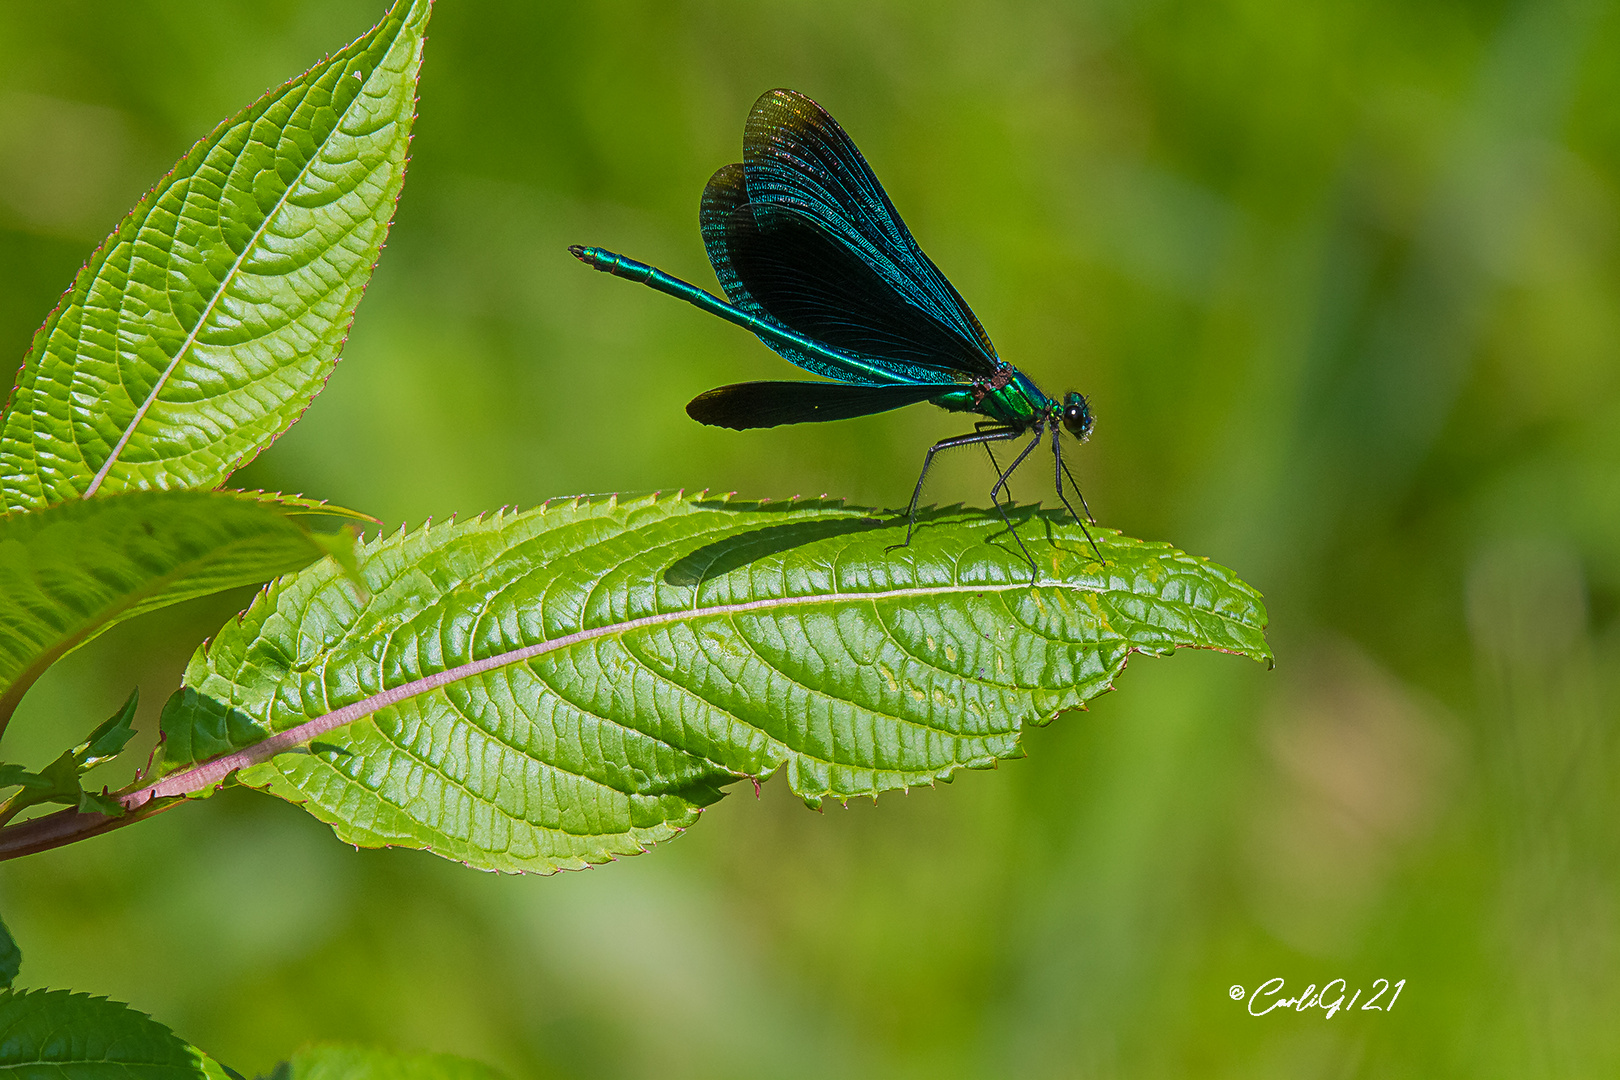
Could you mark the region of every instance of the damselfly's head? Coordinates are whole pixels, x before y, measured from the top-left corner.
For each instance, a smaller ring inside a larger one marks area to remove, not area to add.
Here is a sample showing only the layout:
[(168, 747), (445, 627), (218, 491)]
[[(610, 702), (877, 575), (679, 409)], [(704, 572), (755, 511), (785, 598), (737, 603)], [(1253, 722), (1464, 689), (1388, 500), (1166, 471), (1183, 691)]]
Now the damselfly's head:
[(1065, 395), (1062, 421), (1066, 429), (1079, 440), (1083, 442), (1089, 438), (1094, 424), (1094, 418), (1086, 398), (1078, 392), (1070, 391)]

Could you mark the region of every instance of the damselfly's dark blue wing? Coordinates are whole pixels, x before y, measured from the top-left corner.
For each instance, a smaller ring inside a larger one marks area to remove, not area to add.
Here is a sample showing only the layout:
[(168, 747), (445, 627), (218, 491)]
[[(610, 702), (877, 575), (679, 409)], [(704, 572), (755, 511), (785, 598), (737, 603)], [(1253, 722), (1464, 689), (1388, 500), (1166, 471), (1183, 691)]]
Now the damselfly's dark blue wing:
[[(766, 308), (744, 283), (738, 263), (747, 268), (764, 295), (782, 309), (781, 289), (768, 280), (762, 281), (747, 252), (754, 251), (757, 231), (751, 211), (747, 207), (741, 163), (724, 166), (711, 177), (705, 188), (700, 205), (700, 225), (705, 248), (723, 290), (731, 303), (753, 317), (814, 337)], [(817, 374), (847, 382), (874, 384), (909, 381), (905, 372), (891, 371), (887, 365), (852, 355), (848, 364), (838, 364), (823, 356), (814, 356), (764, 337), (763, 342), (795, 365)]]
[(853, 362), (848, 370), (779, 349), (791, 362), (832, 378), (868, 383), (965, 381), (992, 375), (1001, 363), (971, 310), (914, 241), (862, 156), (836, 122), (813, 101), (792, 91), (774, 90), (762, 96), (751, 111), (745, 132), (743, 164), (718, 170), (705, 192), (700, 216), (707, 252), (726, 293), (737, 306), (850, 354)]
[(766, 342), (796, 364), (832, 378), (865, 383), (952, 383), (978, 370), (956, 335), (926, 312), (902, 300), (879, 272), (826, 231), (801, 216), (778, 215), (775, 227), (762, 229), (753, 204), (746, 201), (742, 182), (744, 166), (731, 165), (717, 172), (706, 189), (700, 216), (711, 261), (729, 298), (739, 307), (849, 355), (849, 364), (839, 364)]
[(722, 386), (699, 395), (688, 404), (687, 411), (692, 418), (706, 424), (742, 430), (796, 423), (840, 420), (882, 412), (914, 404), (951, 389), (953, 385), (903, 384), (879, 385), (798, 381), (760, 381)]
[(1000, 366), (995, 351), (974, 314), (946, 278), (918, 246), (859, 150), (833, 117), (811, 99), (792, 90), (778, 89), (764, 93), (755, 103), (744, 128), (744, 167), (748, 198), (763, 229), (769, 231), (785, 220), (804, 219), (824, 230), (880, 274), (902, 299), (939, 322), (961, 341), (963, 360), (972, 364), (970, 373), (989, 375)]

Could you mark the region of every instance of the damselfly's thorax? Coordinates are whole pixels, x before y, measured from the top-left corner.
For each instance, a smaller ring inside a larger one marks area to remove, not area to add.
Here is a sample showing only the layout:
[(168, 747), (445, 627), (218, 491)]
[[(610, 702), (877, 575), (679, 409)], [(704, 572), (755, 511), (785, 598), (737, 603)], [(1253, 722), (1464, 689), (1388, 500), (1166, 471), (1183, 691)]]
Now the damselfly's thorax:
[(964, 401), (964, 411), (976, 412), (992, 420), (1021, 430), (1046, 419), (1052, 403), (1034, 384), (1028, 377), (1011, 365), (1002, 364), (992, 375), (974, 380), (968, 389), (970, 403)]
[(1015, 374), (1014, 369), (1009, 365), (1003, 365), (990, 378), (977, 380), (972, 384), (970, 392), (976, 406), (982, 406), (985, 398), (1003, 389), (1012, 382)]

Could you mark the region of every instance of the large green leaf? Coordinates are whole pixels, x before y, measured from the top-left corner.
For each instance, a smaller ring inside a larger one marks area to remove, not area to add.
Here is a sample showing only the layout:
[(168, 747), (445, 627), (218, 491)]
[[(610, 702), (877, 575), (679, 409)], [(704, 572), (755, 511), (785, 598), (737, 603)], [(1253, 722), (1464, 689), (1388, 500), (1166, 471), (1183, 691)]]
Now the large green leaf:
[(129, 1080), (132, 1076), (150, 1080), (227, 1080), (227, 1073), (214, 1060), (174, 1035), (168, 1028), (122, 1003), (58, 990), (0, 993), (0, 1075), (67, 1080)]
[(295, 421), (330, 373), (385, 236), (401, 189), (429, 0), (399, 0), (383, 22), (359, 40), (229, 120), (196, 145), (103, 242), (34, 339), (0, 429), (0, 483), (7, 509), (35, 508), (92, 493), (131, 489), (215, 486)]
[(687, 827), (725, 783), (785, 769), (791, 788), (810, 803), (926, 783), (1018, 754), (1021, 732), (1108, 689), (1130, 655), (1198, 645), (1267, 658), (1259, 596), (1225, 569), (1171, 548), (1096, 530), (1107, 565), (1098, 564), (1079, 529), (1057, 516), (1021, 511), (1020, 533), (1040, 564), (1039, 583), (993, 513), (936, 511), (904, 550), (905, 527), (835, 503), (751, 504), (670, 496), (577, 502), (380, 538), (359, 551), (366, 603), (326, 564), (277, 581), (196, 656), (164, 713), (169, 774), (149, 795), (204, 792), (230, 774), (304, 805), (352, 844), (422, 847), (485, 869), (546, 872), (636, 852)]
[(486, 1065), (445, 1054), (398, 1054), (370, 1048), (335, 1045), (319, 1045), (302, 1050), (272, 1073), (271, 1080), (501, 1080), (501, 1074)]
[(0, 514), (0, 730), (29, 686), (52, 663), (120, 621), (157, 608), (238, 585), (260, 582), (318, 559), (323, 550), (303, 525), (288, 515), (307, 513), (311, 506), (302, 499), (290, 504), (234, 492), (135, 492), (64, 503), (37, 512)]

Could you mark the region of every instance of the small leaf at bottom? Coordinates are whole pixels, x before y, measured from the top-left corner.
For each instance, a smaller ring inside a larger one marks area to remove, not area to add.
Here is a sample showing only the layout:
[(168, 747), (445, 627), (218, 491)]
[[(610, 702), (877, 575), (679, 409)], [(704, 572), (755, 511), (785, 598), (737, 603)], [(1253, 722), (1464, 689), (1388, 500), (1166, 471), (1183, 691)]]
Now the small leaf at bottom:
[(0, 1074), (27, 1077), (60, 1077), (69, 1080), (114, 1080), (137, 1076), (145, 1080), (226, 1080), (227, 1074), (218, 1063), (146, 1015), (117, 1002), (61, 990), (0, 993)]

